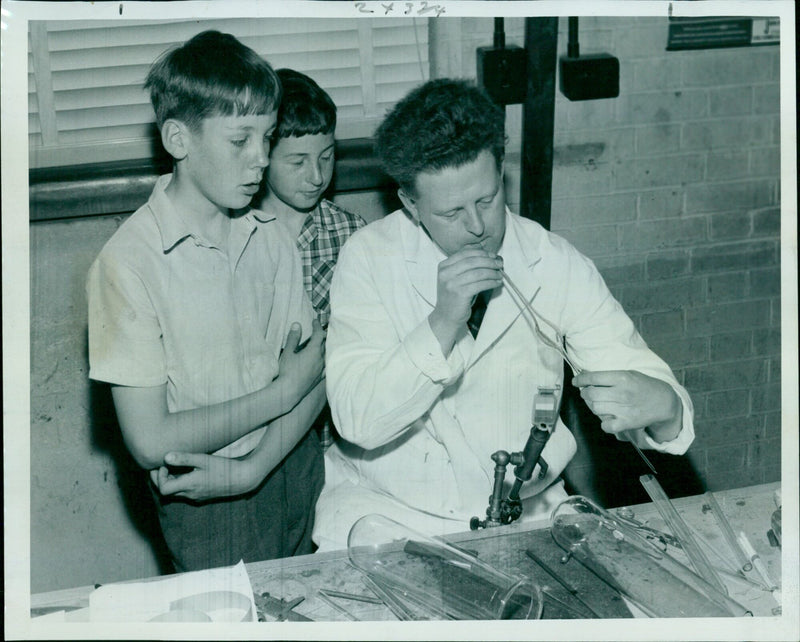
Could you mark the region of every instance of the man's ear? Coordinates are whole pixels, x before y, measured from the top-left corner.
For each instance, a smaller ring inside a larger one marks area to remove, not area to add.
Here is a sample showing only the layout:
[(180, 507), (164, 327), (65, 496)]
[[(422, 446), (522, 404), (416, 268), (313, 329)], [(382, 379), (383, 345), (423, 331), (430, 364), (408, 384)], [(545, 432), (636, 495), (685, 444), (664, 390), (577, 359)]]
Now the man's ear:
[(180, 161), (187, 155), (188, 151), (189, 139), (191, 135), (185, 123), (174, 119), (169, 119), (161, 126), (161, 137), (162, 143), (166, 151), (176, 160)]
[(419, 213), (414, 200), (403, 188), (399, 188), (397, 193), (399, 198), (404, 206), (404, 207), (416, 224), (420, 223)]

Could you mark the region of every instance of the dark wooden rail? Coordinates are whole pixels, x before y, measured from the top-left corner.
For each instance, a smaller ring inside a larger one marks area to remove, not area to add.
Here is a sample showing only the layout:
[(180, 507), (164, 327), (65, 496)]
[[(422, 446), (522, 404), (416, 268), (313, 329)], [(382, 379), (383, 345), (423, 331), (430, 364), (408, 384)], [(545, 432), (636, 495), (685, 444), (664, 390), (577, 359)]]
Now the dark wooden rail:
[[(158, 176), (172, 171), (168, 157), (155, 158), (51, 168), (32, 169), (29, 173), (30, 222), (108, 215), (132, 212), (147, 201)], [(372, 139), (363, 138), (337, 142), (336, 148), (337, 158), (336, 173), (330, 189), (331, 193), (342, 193), (391, 189), (393, 184), (390, 178), (381, 170), (373, 152)]]

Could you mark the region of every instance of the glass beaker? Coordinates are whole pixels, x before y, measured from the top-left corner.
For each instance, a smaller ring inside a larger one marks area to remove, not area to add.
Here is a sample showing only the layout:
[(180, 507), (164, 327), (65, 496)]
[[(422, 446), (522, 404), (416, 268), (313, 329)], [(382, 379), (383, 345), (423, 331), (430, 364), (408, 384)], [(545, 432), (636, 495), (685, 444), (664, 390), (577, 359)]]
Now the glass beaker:
[(536, 619), (541, 616), (543, 603), (540, 588), (529, 579), (510, 575), (443, 541), (426, 536), (382, 515), (370, 514), (358, 520), (352, 527), (348, 537), (348, 553), (351, 563), (382, 588), (392, 593), (392, 597), (399, 598), (414, 614), (412, 619), (455, 619), (459, 620)]
[(653, 617), (700, 617), (753, 615), (747, 609), (719, 591), (691, 570), (666, 553), (659, 550), (631, 527), (616, 520), (612, 515), (583, 496), (574, 496), (560, 503), (554, 510), (551, 517), (551, 532), (557, 543), (608, 583)]

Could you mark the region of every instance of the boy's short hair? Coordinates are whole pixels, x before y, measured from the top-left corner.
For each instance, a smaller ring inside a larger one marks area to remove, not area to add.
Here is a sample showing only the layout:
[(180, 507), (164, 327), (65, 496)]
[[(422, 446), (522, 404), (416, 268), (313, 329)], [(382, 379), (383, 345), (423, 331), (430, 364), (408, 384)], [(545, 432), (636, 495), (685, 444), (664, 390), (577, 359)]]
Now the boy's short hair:
[(413, 193), (418, 173), (460, 166), (475, 160), (484, 149), (492, 152), (499, 169), (503, 161), (505, 148), (504, 114), (501, 108), (481, 89), (469, 81), (445, 78), (429, 81), (413, 90), (395, 105), (378, 128), (375, 135), (377, 153), (386, 172), (399, 183), (402, 188)]
[(179, 47), (168, 51), (155, 62), (148, 73), (144, 87), (149, 91), (159, 128), (167, 119), (174, 118), (183, 122), (193, 130), (197, 130), (205, 118), (219, 116), (265, 114), (275, 111), (281, 100), (281, 86), (276, 73), (267, 61), (232, 35), (211, 30), (200, 33)]
[(337, 108), (330, 96), (309, 76), (291, 69), (283, 68), (276, 71), (281, 83), (283, 92), (278, 112), (277, 126), (275, 135), (276, 139), (309, 135), (334, 133), (336, 125)]

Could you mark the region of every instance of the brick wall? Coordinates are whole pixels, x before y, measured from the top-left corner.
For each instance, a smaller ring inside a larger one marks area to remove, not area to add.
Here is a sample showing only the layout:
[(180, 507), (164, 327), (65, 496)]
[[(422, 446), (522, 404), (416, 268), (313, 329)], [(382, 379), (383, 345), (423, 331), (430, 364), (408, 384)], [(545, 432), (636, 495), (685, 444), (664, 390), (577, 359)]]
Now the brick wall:
[[(554, 150), (552, 227), (595, 261), (611, 288), (652, 348), (669, 363), (695, 403), (697, 439), (686, 455), (700, 482), (711, 491), (780, 479), (780, 221), (779, 50), (775, 46), (677, 52), (666, 52), (667, 20), (660, 18), (594, 18), (580, 18), (580, 53), (609, 52), (620, 59), (620, 95), (617, 99), (571, 102), (557, 93)], [(566, 18), (560, 19), (559, 53), (566, 51)], [(591, 468), (586, 453), (579, 453), (572, 467)]]

